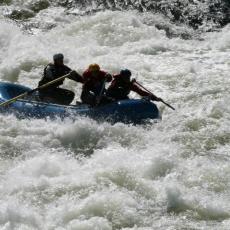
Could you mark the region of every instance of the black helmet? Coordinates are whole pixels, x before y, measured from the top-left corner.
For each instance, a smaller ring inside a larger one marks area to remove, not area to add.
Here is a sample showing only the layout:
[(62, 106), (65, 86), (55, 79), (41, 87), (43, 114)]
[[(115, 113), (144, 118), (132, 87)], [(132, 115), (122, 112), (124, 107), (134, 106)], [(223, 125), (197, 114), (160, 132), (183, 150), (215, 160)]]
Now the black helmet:
[(127, 69), (123, 69), (120, 71), (120, 75), (126, 77), (131, 77), (131, 71)]
[(53, 59), (54, 61), (59, 60), (63, 60), (64, 59), (64, 55), (62, 53), (58, 53), (58, 54), (53, 55)]

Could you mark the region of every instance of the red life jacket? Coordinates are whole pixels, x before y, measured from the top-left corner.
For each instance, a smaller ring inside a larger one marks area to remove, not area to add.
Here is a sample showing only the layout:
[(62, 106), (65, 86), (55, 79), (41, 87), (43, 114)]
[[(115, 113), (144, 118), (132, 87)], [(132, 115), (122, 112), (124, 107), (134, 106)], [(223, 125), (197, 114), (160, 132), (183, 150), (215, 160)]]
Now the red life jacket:
[(93, 75), (91, 71), (87, 70), (83, 73), (83, 82), (84, 80), (83, 87), (83, 91), (91, 91), (95, 93), (97, 96), (99, 92), (100, 92), (102, 87), (105, 80), (107, 81), (111, 81), (111, 79), (107, 77), (106, 78), (107, 73), (103, 71), (100, 70), (97, 75)]

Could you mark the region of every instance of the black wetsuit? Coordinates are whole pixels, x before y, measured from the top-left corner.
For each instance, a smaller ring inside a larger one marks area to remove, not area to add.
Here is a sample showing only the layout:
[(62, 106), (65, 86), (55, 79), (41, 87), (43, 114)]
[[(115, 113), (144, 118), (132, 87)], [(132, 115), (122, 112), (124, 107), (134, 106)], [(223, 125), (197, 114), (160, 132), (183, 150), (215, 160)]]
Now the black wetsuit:
[[(50, 102), (52, 103), (63, 104), (67, 105), (71, 103), (74, 98), (75, 94), (71, 91), (66, 89), (60, 88), (58, 87), (63, 84), (64, 80), (65, 79), (63, 79), (43, 89), (39, 90), (39, 96), (42, 101)], [(60, 65), (48, 64), (45, 68), (43, 77), (39, 82), (39, 86), (43, 85), (51, 81), (67, 74), (71, 72), (70, 68), (64, 65)], [(78, 82), (82, 82), (82, 77), (76, 73), (75, 76), (74, 76), (67, 77), (73, 80)]]

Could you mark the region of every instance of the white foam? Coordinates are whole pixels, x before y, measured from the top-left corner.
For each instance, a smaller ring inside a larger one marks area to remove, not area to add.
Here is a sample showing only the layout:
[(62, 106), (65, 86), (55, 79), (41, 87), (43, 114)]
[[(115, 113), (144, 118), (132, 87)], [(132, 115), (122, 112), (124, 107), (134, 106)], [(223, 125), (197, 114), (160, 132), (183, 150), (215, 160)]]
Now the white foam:
[[(161, 103), (157, 103), (163, 114), (163, 121), (156, 124), (137, 126), (122, 124), (99, 123), (88, 118), (80, 118), (75, 121), (67, 120), (19, 120), (10, 115), (0, 115), (0, 168), (0, 223), (1, 228), (42, 229), (177, 229), (185, 228), (196, 229), (228, 228), (230, 207), (229, 196), (229, 180), (230, 176), (229, 165), (229, 117), (229, 59), (228, 44), (229, 26), (225, 27), (220, 33), (207, 33), (203, 41), (193, 40), (186, 41), (179, 38), (168, 39), (163, 30), (157, 30), (155, 24), (166, 19), (148, 14), (138, 14), (132, 11), (124, 12), (114, 12), (108, 11), (82, 17), (64, 15), (62, 9), (50, 8), (38, 14), (35, 20), (44, 17), (45, 22), (57, 23), (58, 19), (60, 23), (54, 29), (41, 32), (39, 28), (35, 35), (29, 35), (10, 22), (0, 19), (0, 79), (20, 83), (32, 87), (37, 85), (45, 65), (52, 60), (52, 55), (57, 52), (63, 52), (66, 58), (66, 64), (82, 73), (90, 63), (98, 62), (103, 69), (116, 73), (122, 68), (130, 68), (135, 78), (156, 94), (175, 107), (176, 111), (171, 110)], [(65, 87), (74, 91), (79, 97), (81, 85), (66, 79)], [(138, 97), (134, 92), (131, 97)]]

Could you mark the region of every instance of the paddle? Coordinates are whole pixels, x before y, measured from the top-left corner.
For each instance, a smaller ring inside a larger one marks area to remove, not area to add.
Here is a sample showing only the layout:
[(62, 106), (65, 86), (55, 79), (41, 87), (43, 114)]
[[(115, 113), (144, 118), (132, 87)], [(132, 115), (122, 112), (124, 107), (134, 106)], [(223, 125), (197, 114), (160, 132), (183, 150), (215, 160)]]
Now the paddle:
[(0, 106), (6, 106), (14, 102), (19, 99), (31, 94), (36, 91), (42, 89), (43, 89), (63, 79), (69, 76), (70, 73), (67, 74), (63, 76), (53, 80), (45, 84), (34, 89), (19, 95), (9, 100), (2, 103), (0, 103)]
[(104, 91), (105, 85), (107, 80), (106, 78), (103, 82), (101, 90), (98, 97), (97, 96), (96, 105), (97, 107), (99, 105), (101, 101), (102, 95)]
[[(139, 83), (134, 79), (134, 83), (135, 83), (141, 87), (146, 91), (152, 95), (154, 94), (152, 93), (148, 90), (142, 85)], [(161, 98), (161, 102), (165, 104), (167, 106), (173, 110), (175, 110), (175, 108), (170, 105), (163, 100)]]

